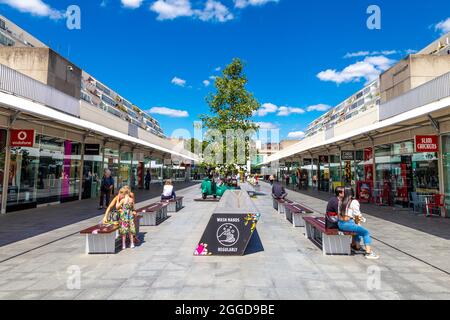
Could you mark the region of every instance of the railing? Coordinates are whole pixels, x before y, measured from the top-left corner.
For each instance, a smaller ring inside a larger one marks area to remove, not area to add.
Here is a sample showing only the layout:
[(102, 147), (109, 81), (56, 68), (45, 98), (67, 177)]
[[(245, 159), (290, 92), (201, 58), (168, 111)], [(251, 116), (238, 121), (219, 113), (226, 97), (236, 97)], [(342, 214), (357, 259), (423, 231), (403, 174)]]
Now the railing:
[(51, 87), (31, 78), (4, 65), (0, 65), (0, 90), (9, 93), (35, 101), (52, 108), (77, 117), (80, 117), (80, 104), (79, 100)]
[(445, 98), (450, 97), (450, 73), (447, 73), (422, 85), (386, 103), (380, 105), (380, 121), (387, 119), (400, 114)]

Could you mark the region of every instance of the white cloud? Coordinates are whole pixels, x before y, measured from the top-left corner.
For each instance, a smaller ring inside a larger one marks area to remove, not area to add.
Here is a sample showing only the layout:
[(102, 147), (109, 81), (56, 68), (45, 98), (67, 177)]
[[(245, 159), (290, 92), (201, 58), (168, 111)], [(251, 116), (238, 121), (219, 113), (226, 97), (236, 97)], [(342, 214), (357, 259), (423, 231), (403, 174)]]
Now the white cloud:
[(193, 15), (194, 13), (191, 7), (191, 4), (189, 0), (159, 0), (150, 5), (150, 9), (158, 14), (157, 20), (171, 20), (180, 17), (188, 17)]
[(152, 114), (155, 114), (167, 116), (174, 118), (182, 118), (189, 117), (189, 113), (187, 111), (172, 109), (164, 107), (152, 107), (148, 112)]
[(405, 50), (405, 53), (408, 55), (417, 53), (418, 51), (414, 49), (407, 49), (409, 50)]
[(268, 122), (256, 122), (256, 125), (260, 126), (259, 127), (259, 129), (265, 129), (267, 130), (278, 129), (278, 126), (276, 124)]
[[(203, 9), (193, 9), (190, 0), (157, 0), (150, 7), (150, 9), (158, 14), (157, 20), (172, 20), (181, 17), (194, 17), (204, 21), (212, 21), (225, 22), (234, 19), (234, 16), (225, 5), (218, 1), (212, 0), (207, 0)], [(132, 1), (134, 0), (127, 0)]]
[(291, 132), (288, 134), (288, 138), (293, 139), (300, 139), (304, 138), (305, 134), (305, 132), (301, 131), (297, 131), (295, 132)]
[(323, 104), (319, 104), (317, 105), (313, 105), (308, 107), (307, 110), (308, 112), (317, 111), (324, 112), (329, 110), (333, 107), (328, 105)]
[(0, 3), (6, 4), (20, 11), (25, 13), (29, 13), (36, 16), (44, 17), (48, 17), (55, 20), (60, 19), (64, 17), (64, 13), (52, 8), (41, 0), (0, 0)]
[(279, 2), (279, 0), (234, 0), (235, 3), (235, 7), (240, 9), (244, 8), (248, 6), (260, 6), (266, 4), (270, 2)]
[(204, 86), (207, 87), (210, 85), (210, 81), (208, 80), (204, 80), (203, 83)]
[(344, 57), (344, 58), (348, 58), (363, 57), (370, 56), (385, 55), (383, 56), (393, 55), (401, 52), (397, 51), (398, 50), (385, 50), (383, 51), (371, 51), (373, 52), (367, 51), (360, 51), (351, 53), (347, 53)]
[(215, 81), (217, 78), (217, 76), (210, 76), (209, 79)]
[(172, 84), (183, 87), (187, 84), (186, 80), (176, 77), (174, 77), (171, 81)]
[(325, 81), (329, 81), (337, 83), (337, 84), (353, 82), (358, 82), (362, 80), (360, 79), (365, 79), (367, 83), (377, 79), (380, 74), (386, 70), (395, 63), (395, 61), (384, 56), (374, 56), (372, 57), (367, 57), (362, 61), (360, 61), (348, 66), (341, 71), (337, 71), (336, 69), (329, 69), (325, 71), (320, 72), (317, 76), (320, 80)]
[(225, 22), (234, 19), (233, 15), (228, 9), (228, 8), (221, 3), (217, 1), (212, 0), (208, 0), (205, 5), (205, 8), (202, 10), (195, 10), (195, 13), (201, 21), (212, 21)]
[(281, 106), (283, 107), (279, 107), (278, 111), (279, 111), (277, 115), (280, 116), (288, 116), (292, 114), (304, 114), (305, 112), (305, 110), (300, 108), (289, 107)]
[(214, 69), (217, 73), (218, 72), (221, 71), (221, 67), (218, 67)]
[(269, 114), (269, 113), (273, 113), (277, 112), (278, 108), (277, 106), (271, 103), (264, 103), (259, 109), (253, 113), (253, 116), (256, 116), (263, 117)]
[(435, 29), (436, 31), (440, 31), (443, 34), (450, 32), (450, 17), (445, 20), (442, 21), (435, 25)]
[(140, 7), (142, 5), (143, 1), (144, 0), (121, 0), (122, 5), (126, 8), (132, 9), (136, 9)]

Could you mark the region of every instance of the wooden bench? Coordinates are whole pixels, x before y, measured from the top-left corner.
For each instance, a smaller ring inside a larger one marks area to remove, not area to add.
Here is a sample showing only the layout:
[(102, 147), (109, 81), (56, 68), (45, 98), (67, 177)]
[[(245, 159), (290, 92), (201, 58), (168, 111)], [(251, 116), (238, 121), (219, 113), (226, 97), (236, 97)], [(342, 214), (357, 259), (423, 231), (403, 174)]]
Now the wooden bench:
[(284, 205), (286, 201), (288, 201), (290, 200), (278, 199), (272, 196), (273, 198), (273, 208), (278, 211), (279, 214), (285, 214), (285, 209)]
[(116, 241), (119, 237), (119, 226), (111, 224), (112, 225), (98, 224), (100, 225), (93, 226), (84, 230), (80, 231), (80, 234), (84, 234), (86, 239), (86, 246), (85, 250), (86, 254), (94, 254), (99, 253), (114, 254), (116, 250)]
[(144, 226), (155, 226), (159, 224), (163, 221), (167, 219), (168, 215), (167, 216), (168, 208), (169, 204), (167, 203), (158, 202), (150, 205), (139, 210), (137, 210), (138, 213), (143, 216), (141, 224)]
[(176, 197), (176, 199), (168, 200), (164, 200), (160, 202), (164, 203), (168, 203), (168, 212), (177, 212), (183, 208), (183, 201), (184, 197)]
[(325, 224), (325, 218), (303, 217), (306, 227), (306, 237), (314, 243), (320, 247), (321, 247), (324, 255), (351, 255), (351, 249), (352, 239), (354, 235), (353, 233), (343, 233), (336, 229), (326, 229)]
[(297, 203), (290, 201), (287, 200), (282, 206), (286, 209), (285, 210), (286, 219), (292, 223), (294, 227), (305, 227), (305, 222), (303, 218), (305, 214), (312, 214), (313, 212), (312, 210), (305, 207)]
[[(86, 254), (113, 254), (116, 252), (116, 248), (121, 246), (121, 238), (119, 235), (119, 226), (112, 224), (99, 224), (80, 231), (80, 235), (81, 234), (85, 235), (86, 245), (85, 250)], [(136, 221), (136, 235), (139, 235), (140, 229), (140, 222), (144, 216), (138, 214)]]

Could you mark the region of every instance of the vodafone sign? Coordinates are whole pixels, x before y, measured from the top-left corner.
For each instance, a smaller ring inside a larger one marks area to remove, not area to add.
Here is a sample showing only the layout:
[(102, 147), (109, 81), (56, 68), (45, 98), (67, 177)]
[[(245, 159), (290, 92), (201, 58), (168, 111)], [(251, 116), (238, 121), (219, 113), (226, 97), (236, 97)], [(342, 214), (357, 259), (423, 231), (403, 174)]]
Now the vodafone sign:
[(13, 147), (32, 147), (34, 146), (35, 138), (35, 130), (10, 129), (10, 134), (11, 137), (10, 142), (10, 146)]
[(415, 151), (418, 153), (422, 153), (439, 152), (439, 137), (436, 135), (434, 135), (420, 136), (419, 135), (415, 137)]

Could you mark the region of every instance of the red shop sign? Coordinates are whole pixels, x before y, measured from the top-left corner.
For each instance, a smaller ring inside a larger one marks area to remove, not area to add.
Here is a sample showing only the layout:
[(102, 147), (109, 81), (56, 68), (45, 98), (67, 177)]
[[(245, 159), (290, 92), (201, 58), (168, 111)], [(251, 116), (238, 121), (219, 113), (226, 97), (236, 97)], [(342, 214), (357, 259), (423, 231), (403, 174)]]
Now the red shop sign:
[(419, 135), (415, 137), (415, 152), (422, 153), (435, 152), (439, 152), (439, 137), (435, 135), (427, 135), (425, 136)]
[(10, 133), (11, 137), (10, 142), (10, 146), (13, 147), (32, 147), (34, 146), (35, 138), (35, 130), (10, 129)]

